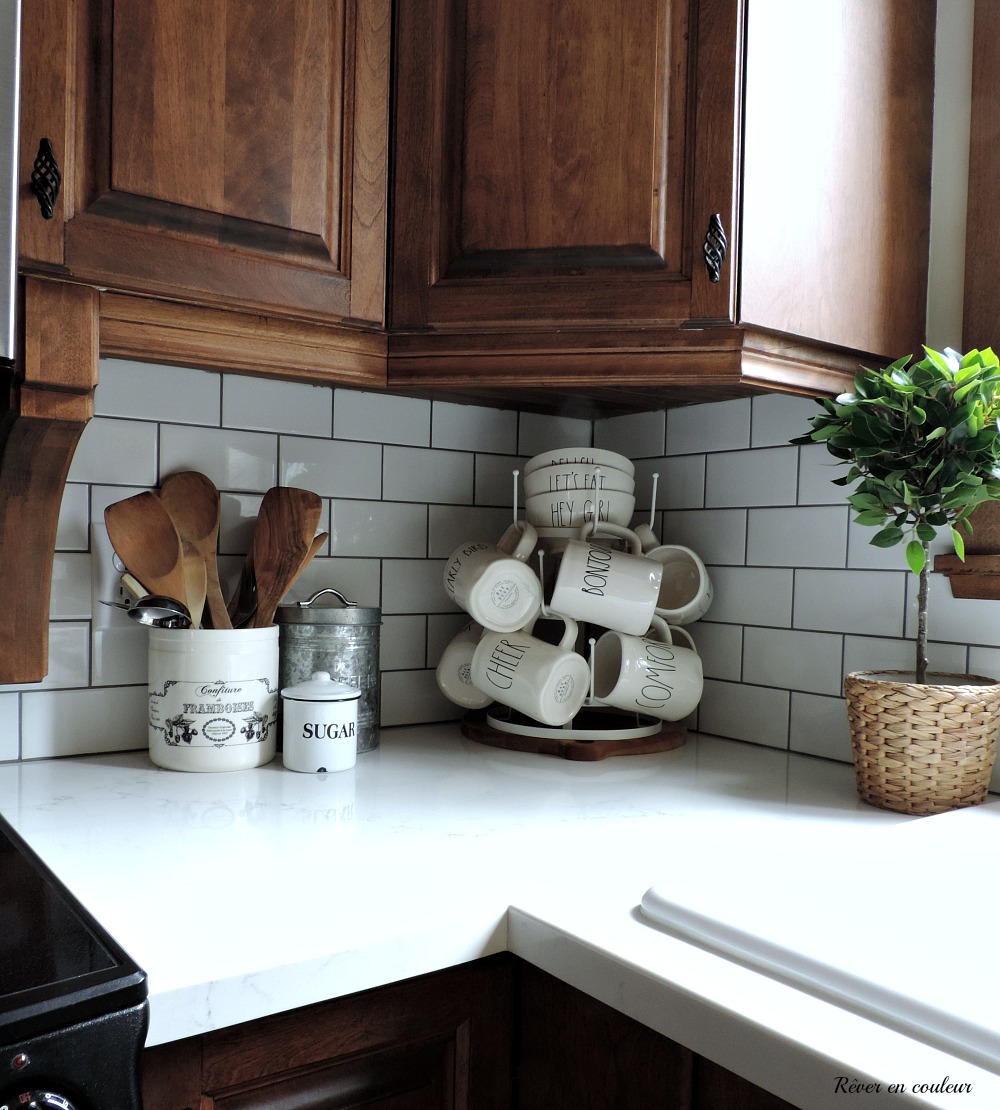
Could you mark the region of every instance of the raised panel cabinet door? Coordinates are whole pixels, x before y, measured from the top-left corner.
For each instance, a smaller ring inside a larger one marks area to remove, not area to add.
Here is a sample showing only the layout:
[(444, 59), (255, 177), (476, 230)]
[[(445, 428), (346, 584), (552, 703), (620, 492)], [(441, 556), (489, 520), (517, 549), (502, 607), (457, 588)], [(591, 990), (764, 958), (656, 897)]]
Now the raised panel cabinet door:
[[(25, 8), (27, 97), (37, 97), (51, 61), (40, 63), (35, 42), (62, 50), (68, 79), (51, 90), (57, 100), (75, 96), (76, 113), (48, 111), (62, 131), (65, 194), (57, 214), (64, 237), (64, 259), (51, 258), (51, 233), (22, 236), (27, 255), (56, 263), (80, 280), (196, 304), (230, 307), (315, 319), (347, 318), (377, 324), (383, 323), (388, 136), (389, 0), (99, 0), (28, 0)], [(54, 14), (61, 36), (33, 25)]]
[(702, 245), (714, 215), (733, 241), (740, 4), (735, 0), (575, 0), (497, 4), (491, 0), (430, 0), (425, 4), (397, 3), (392, 326), (399, 329), (536, 323), (685, 323), (693, 319), (731, 320), (733, 306), (732, 258), (721, 261), (721, 274), (709, 275)]

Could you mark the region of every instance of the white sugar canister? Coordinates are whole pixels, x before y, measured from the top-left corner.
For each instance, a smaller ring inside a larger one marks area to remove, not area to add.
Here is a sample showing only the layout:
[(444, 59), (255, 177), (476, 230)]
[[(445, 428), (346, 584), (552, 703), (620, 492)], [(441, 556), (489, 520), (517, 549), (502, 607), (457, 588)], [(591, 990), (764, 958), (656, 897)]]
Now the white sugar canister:
[(343, 771), (355, 766), (357, 749), (358, 707), (361, 690), (355, 687), (333, 680), (327, 671), (315, 671), (307, 681), (282, 689), (283, 743), (282, 757), (286, 768), (309, 773)]

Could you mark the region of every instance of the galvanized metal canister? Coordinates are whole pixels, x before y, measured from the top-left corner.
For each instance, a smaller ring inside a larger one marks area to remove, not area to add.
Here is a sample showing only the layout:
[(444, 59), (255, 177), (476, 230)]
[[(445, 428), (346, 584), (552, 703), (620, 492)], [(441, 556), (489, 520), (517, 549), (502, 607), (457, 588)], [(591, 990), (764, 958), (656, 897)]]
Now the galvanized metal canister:
[(358, 710), (358, 753), (378, 748), (380, 695), (379, 656), (381, 613), (380, 608), (359, 606), (334, 589), (326, 587), (304, 601), (279, 605), (274, 620), (279, 626), (279, 686), (283, 688), (305, 681), (316, 671), (327, 671), (334, 679), (358, 688), (361, 692)]

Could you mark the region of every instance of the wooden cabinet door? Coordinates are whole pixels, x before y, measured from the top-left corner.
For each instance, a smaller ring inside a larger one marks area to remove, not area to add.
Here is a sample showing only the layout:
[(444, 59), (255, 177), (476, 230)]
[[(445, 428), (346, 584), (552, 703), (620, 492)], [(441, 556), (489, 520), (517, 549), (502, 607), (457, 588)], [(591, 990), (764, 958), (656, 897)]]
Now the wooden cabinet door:
[(509, 1110), (511, 1103), (511, 962), (504, 955), (147, 1050), (143, 1059), (143, 1102), (146, 1110), (361, 1110)]
[(24, 0), (22, 171), (26, 182), (40, 137), (50, 138), (64, 178), (52, 221), (42, 221), (27, 186), (21, 195), (22, 263), (30, 268), (54, 270), (90, 283), (190, 303), (322, 320), (348, 319), (380, 324), (384, 321), (390, 0), (119, 0)]
[(735, 285), (732, 249), (715, 281), (703, 257), (703, 242), (715, 214), (732, 244), (735, 201), (741, 3), (734, 0), (573, 0), (498, 4), (491, 0), (429, 0), (424, 4), (397, 3), (394, 205), (391, 317), (393, 329), (471, 329), (489, 325), (671, 323), (732, 321)]

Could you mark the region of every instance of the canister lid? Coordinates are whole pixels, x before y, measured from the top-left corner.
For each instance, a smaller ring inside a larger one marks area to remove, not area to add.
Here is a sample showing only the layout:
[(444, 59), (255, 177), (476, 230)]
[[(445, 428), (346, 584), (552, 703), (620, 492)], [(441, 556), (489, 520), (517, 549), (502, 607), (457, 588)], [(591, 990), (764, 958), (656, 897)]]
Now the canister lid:
[(350, 685), (332, 680), (331, 675), (325, 671), (316, 671), (311, 675), (310, 679), (281, 690), (281, 695), (295, 700), (316, 701), (343, 701), (359, 698), (361, 693), (360, 689)]
[[(381, 624), (381, 610), (377, 607), (362, 607), (351, 601), (333, 587), (319, 590), (305, 601), (280, 604), (273, 619), (279, 624), (373, 625)], [(331, 596), (339, 600), (340, 605), (331, 604)]]

